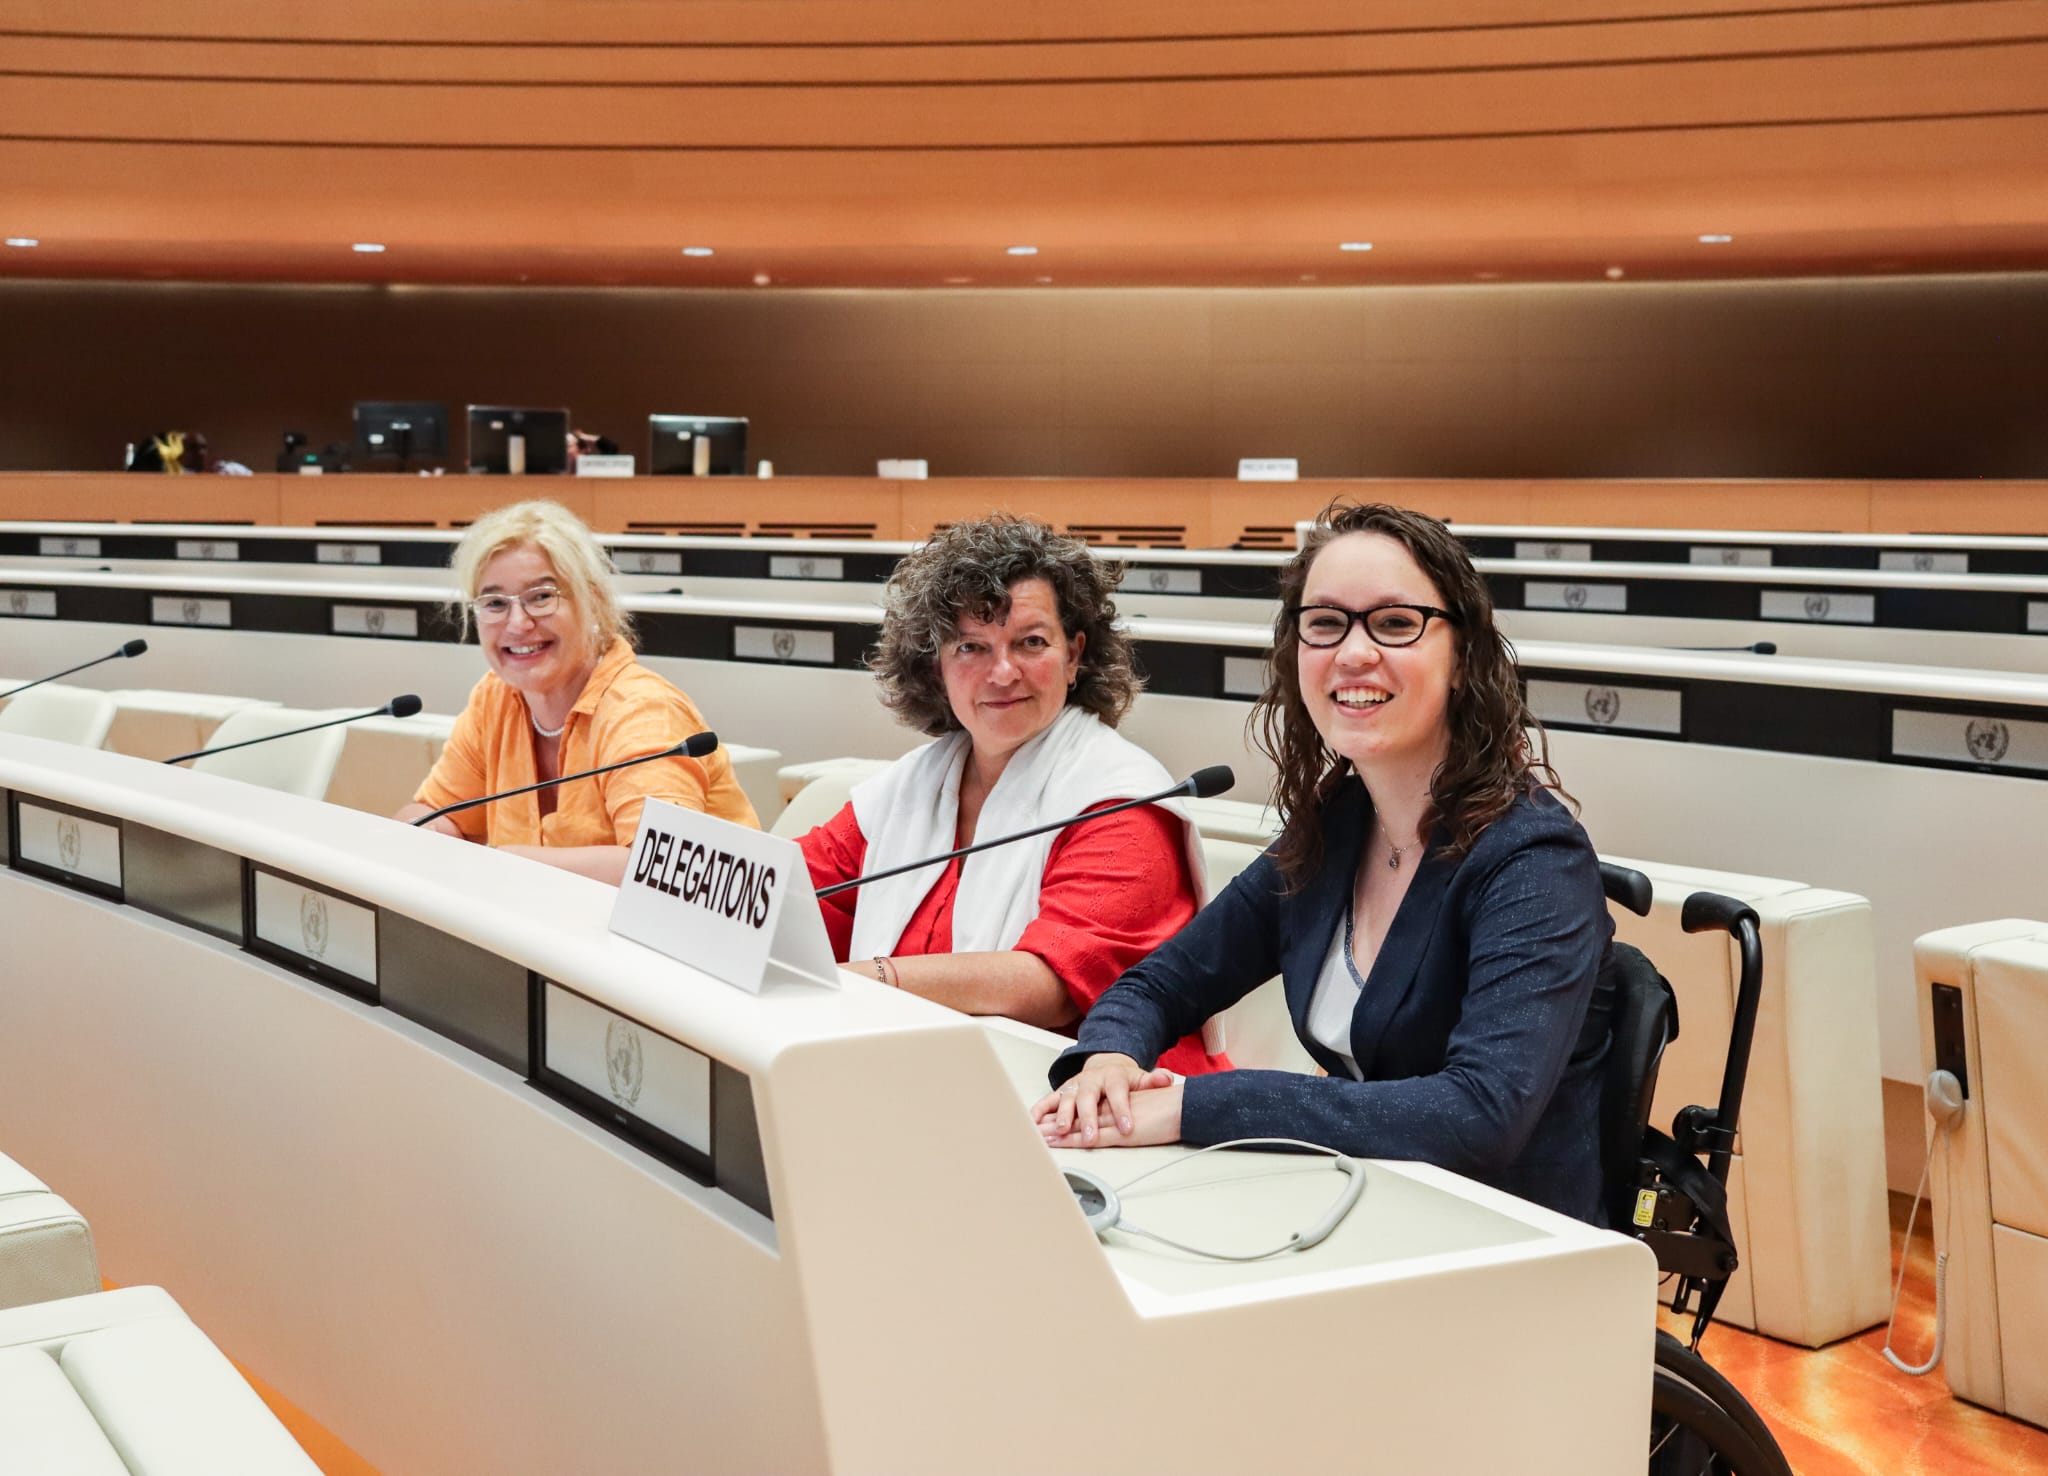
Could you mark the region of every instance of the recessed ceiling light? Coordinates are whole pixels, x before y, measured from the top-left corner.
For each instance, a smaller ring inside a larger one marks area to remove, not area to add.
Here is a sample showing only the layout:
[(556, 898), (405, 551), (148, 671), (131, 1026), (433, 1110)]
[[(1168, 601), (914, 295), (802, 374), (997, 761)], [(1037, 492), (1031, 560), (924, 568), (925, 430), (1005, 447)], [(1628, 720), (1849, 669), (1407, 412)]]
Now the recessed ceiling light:
[(949, 276), (942, 279), (943, 283), (947, 285), (964, 285), (971, 284), (974, 279), (970, 276)]
[(371, 254), (380, 254), (386, 251), (386, 246), (380, 243), (366, 242), (358, 242), (353, 244), (351, 249), (356, 253)]
[(1012, 245), (1006, 248), (1006, 254), (1013, 256), (1032, 256), (1038, 254), (1039, 248), (1033, 245)]
[(758, 271), (752, 276), (753, 285), (762, 286), (770, 285), (772, 278), (768, 272)]
[(1049, 276), (1040, 276), (1035, 278), (1035, 281), (1040, 284), (1049, 284), (1053, 282), (1053, 277)]
[(706, 246), (687, 246), (681, 249), (681, 254), (687, 257), (710, 257), (714, 255), (714, 249)]
[(1733, 241), (1732, 235), (1711, 233), (1699, 235), (1697, 239), (1702, 244), (1727, 244)]
[(1317, 280), (1316, 274), (1308, 273), (1300, 274), (1299, 280), (1305, 282), (1313, 282)]
[(5, 240), (7, 246), (17, 248), (33, 248), (38, 246), (40, 241), (36, 238), (24, 237), (10, 237)]
[(1484, 271), (1475, 273), (1475, 279), (1481, 281), (1497, 281), (1502, 279), (1503, 274), (1496, 271)]
[(1608, 267), (1605, 273), (1606, 277), (1610, 280), (1620, 280), (1625, 276), (1625, 272), (1623, 268), (1617, 265)]
[(1339, 250), (1349, 252), (1367, 252), (1373, 250), (1373, 243), (1366, 241), (1347, 241), (1339, 244)]

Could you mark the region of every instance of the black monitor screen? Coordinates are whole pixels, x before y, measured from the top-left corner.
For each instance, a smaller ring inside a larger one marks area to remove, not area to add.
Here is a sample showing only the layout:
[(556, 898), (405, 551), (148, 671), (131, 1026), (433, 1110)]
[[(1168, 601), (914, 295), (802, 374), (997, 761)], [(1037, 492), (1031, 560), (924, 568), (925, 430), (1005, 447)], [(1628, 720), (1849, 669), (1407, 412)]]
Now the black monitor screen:
[(567, 443), (570, 421), (568, 409), (474, 406), (468, 406), (468, 467), (471, 473), (549, 475), (567, 472)]
[(649, 473), (655, 475), (745, 475), (747, 418), (658, 414), (650, 416), (650, 438)]
[(402, 463), (414, 456), (441, 457), (447, 453), (447, 413), (443, 404), (424, 402), (356, 402), (353, 410), (355, 456), (362, 461), (394, 456)]

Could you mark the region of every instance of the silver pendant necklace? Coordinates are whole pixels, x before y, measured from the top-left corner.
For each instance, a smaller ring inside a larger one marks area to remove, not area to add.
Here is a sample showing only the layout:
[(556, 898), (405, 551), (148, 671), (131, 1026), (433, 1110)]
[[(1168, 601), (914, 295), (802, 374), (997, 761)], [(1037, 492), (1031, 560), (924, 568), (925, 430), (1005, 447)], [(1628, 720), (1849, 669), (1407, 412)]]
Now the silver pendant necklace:
[(1382, 832), (1386, 837), (1389, 850), (1387, 865), (1389, 870), (1399, 870), (1404, 855), (1420, 843), (1420, 837), (1404, 846), (1395, 846), (1382, 823)]

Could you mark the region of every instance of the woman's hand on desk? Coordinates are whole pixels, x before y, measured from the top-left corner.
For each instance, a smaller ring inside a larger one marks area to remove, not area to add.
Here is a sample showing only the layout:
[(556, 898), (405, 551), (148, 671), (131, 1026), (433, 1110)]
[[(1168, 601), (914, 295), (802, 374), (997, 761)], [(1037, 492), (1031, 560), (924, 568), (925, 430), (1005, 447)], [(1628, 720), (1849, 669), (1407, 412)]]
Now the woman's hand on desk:
[[(1075, 1076), (1033, 1105), (1030, 1113), (1051, 1146), (1095, 1147), (1098, 1131), (1113, 1128), (1128, 1138), (1136, 1129), (1132, 1094), (1169, 1089), (1175, 1078), (1165, 1069), (1145, 1070), (1131, 1057), (1118, 1053), (1099, 1053), (1089, 1057)], [(1174, 1137), (1158, 1141), (1173, 1141), (1178, 1138), (1179, 1092), (1174, 1090), (1173, 1117)]]
[(1180, 1140), (1183, 1088), (1180, 1080), (1172, 1080), (1166, 1085), (1131, 1092), (1126, 1113), (1113, 1121), (1105, 1117), (1091, 1141), (1085, 1141), (1079, 1129), (1056, 1135), (1051, 1120), (1040, 1122), (1049, 1148), (1093, 1148), (1136, 1147), (1175, 1143)]

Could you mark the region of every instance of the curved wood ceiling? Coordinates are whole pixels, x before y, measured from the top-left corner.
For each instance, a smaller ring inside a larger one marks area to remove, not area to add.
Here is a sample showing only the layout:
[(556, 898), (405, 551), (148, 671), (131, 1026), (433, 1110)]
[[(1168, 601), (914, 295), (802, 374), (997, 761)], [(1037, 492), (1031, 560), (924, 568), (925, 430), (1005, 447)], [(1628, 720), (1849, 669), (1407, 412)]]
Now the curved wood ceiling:
[(1196, 0), (1111, 6), (1055, 0), (983, 8), (947, 0), (527, 0), (331, 0), (317, 7), (234, 0), (166, 7), (129, 0), (0, 0), (0, 233), (42, 243), (0, 253), (0, 274), (326, 281), (843, 285), (1241, 285), (1555, 279), (1941, 271), (2048, 266), (2048, 0), (1554, 0), (1535, 21), (1521, 0)]

